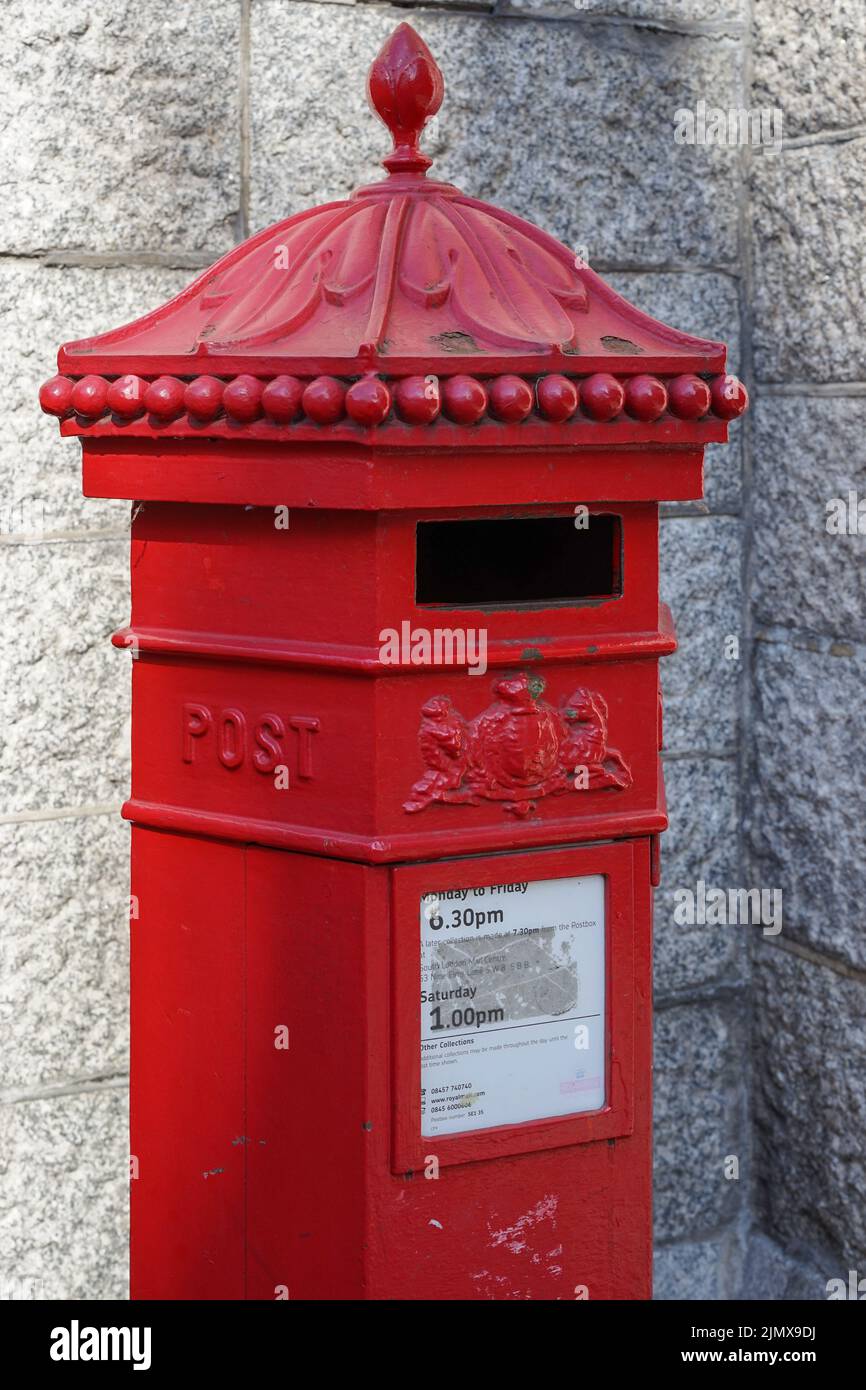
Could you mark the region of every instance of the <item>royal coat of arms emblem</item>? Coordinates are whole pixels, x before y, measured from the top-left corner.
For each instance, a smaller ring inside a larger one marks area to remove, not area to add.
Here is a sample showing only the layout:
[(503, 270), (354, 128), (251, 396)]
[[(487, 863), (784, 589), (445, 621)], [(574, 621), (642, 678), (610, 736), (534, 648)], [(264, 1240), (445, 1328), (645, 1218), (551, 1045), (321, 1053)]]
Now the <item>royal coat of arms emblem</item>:
[(418, 742), (426, 769), (403, 806), (407, 812), (419, 812), (433, 802), (476, 805), (483, 800), (501, 801), (506, 811), (521, 817), (532, 813), (539, 798), (574, 791), (630, 787), (632, 776), (619, 751), (608, 746), (608, 708), (601, 694), (579, 687), (556, 707), (541, 698), (545, 683), (539, 676), (523, 673), (493, 682), (494, 702), (472, 720), (466, 720), (447, 696), (432, 696), (423, 706)]

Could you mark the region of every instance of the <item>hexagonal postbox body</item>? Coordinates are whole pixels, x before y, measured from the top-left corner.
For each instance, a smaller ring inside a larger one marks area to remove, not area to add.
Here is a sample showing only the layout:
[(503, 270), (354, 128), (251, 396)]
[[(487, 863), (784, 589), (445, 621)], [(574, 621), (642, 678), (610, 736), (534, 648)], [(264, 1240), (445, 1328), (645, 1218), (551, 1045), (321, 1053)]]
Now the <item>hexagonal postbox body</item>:
[(133, 650), (133, 886), (140, 910), (132, 932), (132, 1295), (145, 1298), (633, 1298), (650, 1294), (650, 935), (657, 838), (665, 826), (658, 661), (676, 642), (658, 591), (658, 501), (701, 497), (703, 449), (746, 404), (741, 386), (724, 372), (724, 347), (668, 329), (627, 304), (567, 249), (528, 223), (428, 178), (417, 136), (442, 99), (441, 75), (419, 37), (401, 24), (371, 69), (370, 97), (395, 137), (386, 179), (340, 202), (293, 217), (238, 247), (169, 304), (126, 328), (65, 346), (42, 401), (83, 444), (86, 494), (134, 499), (131, 624), (114, 641)]

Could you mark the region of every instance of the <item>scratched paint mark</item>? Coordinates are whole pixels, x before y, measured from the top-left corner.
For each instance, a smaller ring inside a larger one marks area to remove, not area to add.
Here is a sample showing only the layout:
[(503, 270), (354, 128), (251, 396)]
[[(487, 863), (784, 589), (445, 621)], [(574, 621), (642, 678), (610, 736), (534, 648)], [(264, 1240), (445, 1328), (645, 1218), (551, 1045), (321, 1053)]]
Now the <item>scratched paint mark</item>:
[(481, 1286), (480, 1291), (485, 1298), (492, 1301), (500, 1301), (506, 1299), (526, 1301), (531, 1301), (533, 1297), (531, 1292), (518, 1286), (510, 1286), (508, 1278), (504, 1275), (497, 1275), (488, 1270), (484, 1270), (470, 1275), (473, 1280)]
[(442, 1224), (438, 1221), (431, 1218), (428, 1223), (429, 1225), (441, 1230), (443, 1228)]
[(445, 352), (458, 353), (469, 351), (480, 351), (479, 347), (472, 336), (462, 331), (447, 331), (432, 337), (431, 341)]
[[(557, 1279), (563, 1277), (563, 1266), (555, 1261), (564, 1251), (561, 1243), (551, 1247), (543, 1237), (548, 1224), (556, 1228), (559, 1199), (556, 1195), (548, 1194), (512, 1224), (495, 1230), (488, 1224), (491, 1247), (495, 1249), (502, 1247), (521, 1260), (536, 1270), (542, 1270), (546, 1276)], [(472, 1276), (479, 1286), (479, 1292), (487, 1299), (531, 1300), (537, 1294), (527, 1289), (522, 1280), (518, 1282), (507, 1276), (484, 1270)], [(538, 1277), (533, 1271), (533, 1280)]]
[(503, 1245), (514, 1253), (520, 1253), (527, 1248), (526, 1234), (531, 1234), (536, 1226), (543, 1221), (549, 1221), (555, 1226), (559, 1198), (553, 1195), (547, 1195), (538, 1202), (534, 1208), (519, 1218), (513, 1225), (498, 1231), (490, 1231), (492, 1248)]
[(642, 353), (645, 350), (630, 340), (611, 335), (603, 335), (600, 340), (610, 352), (622, 354)]
[(203, 1177), (206, 1179), (211, 1176), (222, 1174), (225, 1170), (222, 1168), (214, 1168), (216, 1169), (205, 1171), (203, 1173)]

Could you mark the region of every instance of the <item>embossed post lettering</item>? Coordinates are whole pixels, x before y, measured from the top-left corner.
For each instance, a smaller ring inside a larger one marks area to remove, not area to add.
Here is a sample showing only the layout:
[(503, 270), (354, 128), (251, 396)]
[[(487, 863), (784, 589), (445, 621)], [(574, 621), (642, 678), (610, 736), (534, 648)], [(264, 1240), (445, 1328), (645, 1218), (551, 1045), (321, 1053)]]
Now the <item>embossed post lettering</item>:
[(312, 734), (319, 731), (319, 720), (315, 718), (296, 716), (290, 719), (290, 727), (298, 733), (298, 776), (308, 780), (313, 777), (312, 764)]
[(264, 714), (255, 728), (255, 740), (258, 746), (253, 754), (253, 762), (256, 770), (264, 774), (271, 774), (283, 760), (283, 750), (278, 740), (285, 738), (286, 726), (278, 714)]
[(212, 726), (212, 717), (208, 707), (194, 702), (188, 702), (183, 705), (182, 714), (182, 758), (184, 762), (192, 763), (194, 748), (193, 740), (203, 737)]
[(234, 705), (215, 712), (203, 703), (188, 701), (182, 705), (182, 760), (188, 764), (195, 761), (195, 742), (202, 739), (204, 748), (210, 746), (208, 735), (215, 732), (214, 751), (221, 765), (232, 772), (245, 764), (252, 743), (251, 764), (258, 773), (269, 776), (287, 759), (281, 740), (286, 738), (288, 728), (296, 733), (296, 774), (299, 779), (312, 780), (313, 774), (312, 736), (320, 730), (320, 719), (312, 716), (292, 715), (285, 718), (273, 712), (266, 712), (252, 721), (252, 733), (250, 738), (250, 720), (244, 711)]
[(224, 767), (232, 769), (240, 766), (244, 762), (246, 731), (246, 720), (242, 712), (236, 709), (227, 709), (221, 712), (220, 718), (218, 755)]

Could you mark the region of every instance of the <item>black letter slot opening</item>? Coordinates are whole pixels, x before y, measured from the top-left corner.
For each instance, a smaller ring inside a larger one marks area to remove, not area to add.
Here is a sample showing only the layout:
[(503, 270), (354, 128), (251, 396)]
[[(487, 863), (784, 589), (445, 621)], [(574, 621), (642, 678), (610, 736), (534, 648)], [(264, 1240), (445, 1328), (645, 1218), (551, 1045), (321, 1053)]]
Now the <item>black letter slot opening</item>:
[(590, 515), (585, 526), (575, 526), (575, 516), (419, 522), (417, 528), (416, 603), (420, 605), (456, 607), (534, 607), (592, 602), (622, 595), (622, 552), (621, 519), (613, 514)]

